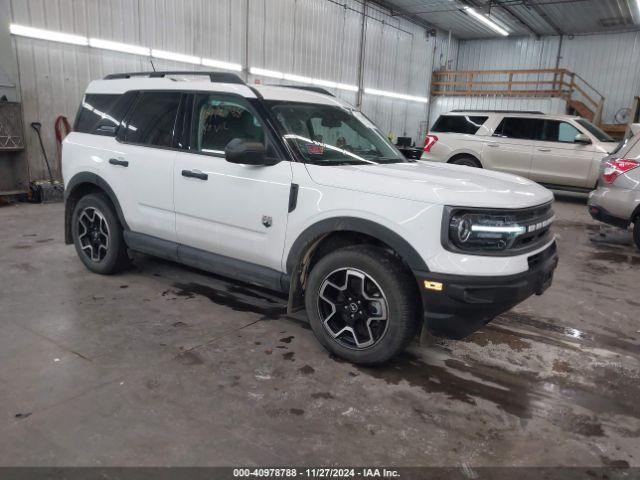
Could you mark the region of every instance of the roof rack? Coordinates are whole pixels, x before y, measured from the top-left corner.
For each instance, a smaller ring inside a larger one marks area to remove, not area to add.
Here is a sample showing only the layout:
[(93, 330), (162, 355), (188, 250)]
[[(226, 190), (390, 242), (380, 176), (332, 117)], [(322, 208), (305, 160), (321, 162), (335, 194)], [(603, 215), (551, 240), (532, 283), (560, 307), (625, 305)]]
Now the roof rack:
[(299, 89), (327, 95), (335, 97), (332, 93), (325, 89), (320, 87), (312, 86), (287, 85), (277, 84), (271, 84), (267, 86), (281, 87)]
[(204, 76), (208, 76), (211, 82), (220, 83), (229, 83), (245, 85), (245, 82), (237, 75), (233, 73), (222, 72), (204, 71), (148, 71), (146, 72), (132, 72), (113, 74), (108, 75), (104, 77), (105, 80), (122, 79), (127, 79), (132, 77), (145, 76), (152, 78), (163, 78), (170, 75), (181, 75)]
[(460, 109), (451, 110), (451, 113), (466, 113), (464, 112), (473, 113), (495, 113), (522, 114), (537, 114), (544, 115), (544, 112), (540, 111), (533, 111), (511, 110), (476, 110)]

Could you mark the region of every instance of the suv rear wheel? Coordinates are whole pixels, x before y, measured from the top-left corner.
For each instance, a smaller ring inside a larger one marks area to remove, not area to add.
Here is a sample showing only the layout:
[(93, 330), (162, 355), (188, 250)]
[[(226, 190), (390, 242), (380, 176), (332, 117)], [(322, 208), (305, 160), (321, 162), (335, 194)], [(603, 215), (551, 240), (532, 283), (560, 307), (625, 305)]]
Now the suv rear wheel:
[(130, 262), (123, 236), (123, 230), (112, 205), (107, 195), (103, 193), (88, 194), (81, 198), (75, 206), (72, 218), (72, 234), (77, 254), (88, 269), (98, 274), (110, 274), (118, 272), (127, 267)]
[(376, 365), (384, 363), (403, 350), (416, 332), (417, 316), (414, 280), (398, 260), (384, 250), (376, 247), (359, 245), (345, 248), (333, 252), (320, 259), (310, 272), (305, 297), (306, 308), (312, 330), (322, 345), (332, 353), (351, 362), (362, 365)]
[(477, 168), (481, 168), (481, 165), (478, 160), (471, 156), (462, 156), (457, 158), (450, 161), (449, 163), (453, 164), (473, 167)]
[(634, 223), (633, 236), (636, 245), (640, 250), (640, 215), (639, 215), (635, 217)]

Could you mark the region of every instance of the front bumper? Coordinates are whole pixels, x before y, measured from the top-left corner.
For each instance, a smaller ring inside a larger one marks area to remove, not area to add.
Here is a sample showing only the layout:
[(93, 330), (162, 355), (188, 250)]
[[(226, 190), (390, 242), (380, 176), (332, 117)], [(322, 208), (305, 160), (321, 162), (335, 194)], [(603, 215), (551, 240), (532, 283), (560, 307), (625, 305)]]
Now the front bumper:
[[(529, 269), (523, 273), (505, 276), (464, 276), (422, 272), (416, 274), (422, 296), (425, 324), (428, 330), (434, 334), (451, 338), (464, 338), (483, 326), (496, 316), (510, 309), (533, 294), (540, 295), (551, 285), (553, 274), (558, 262), (556, 242), (554, 242), (543, 251), (528, 257)], [(424, 286), (428, 281), (429, 289)]]

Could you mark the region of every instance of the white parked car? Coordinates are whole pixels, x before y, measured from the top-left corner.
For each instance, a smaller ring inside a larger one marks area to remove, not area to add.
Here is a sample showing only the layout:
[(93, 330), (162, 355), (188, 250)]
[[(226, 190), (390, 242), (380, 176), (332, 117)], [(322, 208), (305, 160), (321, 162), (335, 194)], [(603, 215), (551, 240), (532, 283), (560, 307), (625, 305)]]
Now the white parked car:
[(422, 160), (441, 162), (477, 167), (519, 175), (554, 189), (586, 192), (594, 189), (598, 180), (600, 160), (617, 147), (618, 142), (587, 120), (581, 117), (562, 115), (547, 115), (537, 112), (487, 111), (453, 111), (438, 118), (426, 138)]
[(103, 274), (118, 272), (129, 264), (128, 250), (154, 255), (289, 294), (289, 312), (305, 308), (312, 328), (319, 341), (334, 354), (360, 364), (381, 364), (402, 350), (423, 324), (434, 333), (462, 338), (533, 294), (540, 294), (550, 285), (557, 259), (552, 223), (552, 194), (546, 189), (521, 177), (455, 166), (406, 160), (375, 126), (353, 107), (327, 94), (296, 88), (246, 85), (237, 75), (205, 72), (204, 80), (187, 81), (185, 71), (111, 75), (88, 86), (72, 132), (63, 144), (63, 171), (66, 189), (65, 233), (88, 269)]

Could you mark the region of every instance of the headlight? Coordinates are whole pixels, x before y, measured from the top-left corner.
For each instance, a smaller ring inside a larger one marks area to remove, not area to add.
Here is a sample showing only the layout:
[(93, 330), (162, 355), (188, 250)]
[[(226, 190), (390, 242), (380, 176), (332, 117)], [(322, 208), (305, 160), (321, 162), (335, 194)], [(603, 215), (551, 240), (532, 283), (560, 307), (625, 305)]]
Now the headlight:
[(481, 254), (499, 254), (506, 251), (524, 250), (533, 249), (548, 240), (550, 227), (554, 217), (550, 205), (528, 209), (516, 210), (497, 210), (459, 209), (452, 207), (446, 207), (443, 222), (443, 245), (450, 250)]

